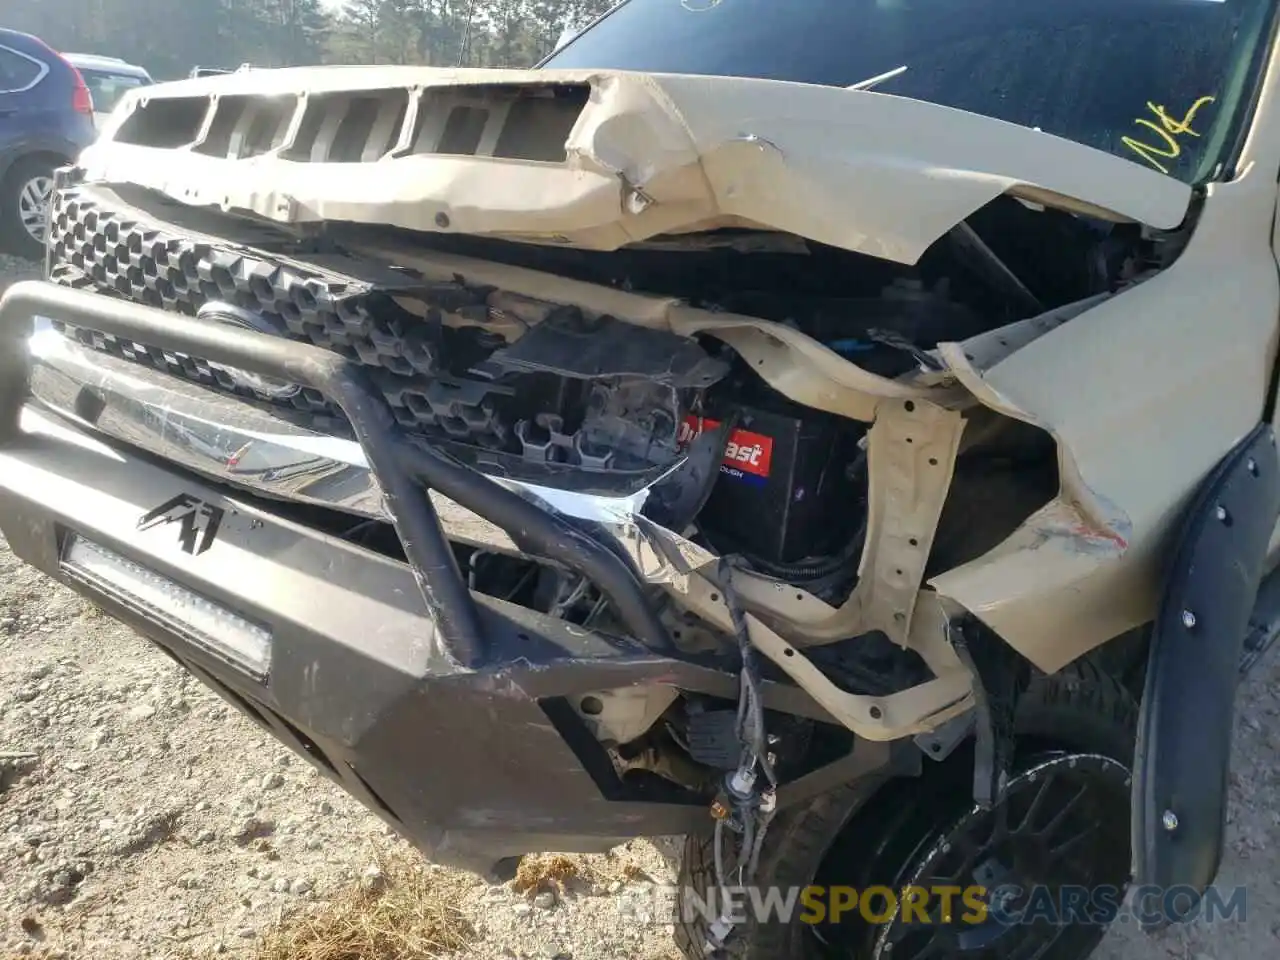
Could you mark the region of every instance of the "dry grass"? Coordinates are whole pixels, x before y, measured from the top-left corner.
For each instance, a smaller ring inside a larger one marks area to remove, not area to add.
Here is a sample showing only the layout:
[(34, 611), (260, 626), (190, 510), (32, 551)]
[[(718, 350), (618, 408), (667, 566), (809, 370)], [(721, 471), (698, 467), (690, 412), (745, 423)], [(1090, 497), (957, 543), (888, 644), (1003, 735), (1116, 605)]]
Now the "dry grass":
[(551, 891), (562, 899), (567, 893), (579, 893), (594, 889), (600, 893), (607, 881), (653, 881), (652, 877), (639, 865), (619, 855), (617, 851), (610, 851), (604, 854), (570, 855), (553, 853), (529, 854), (522, 859), (516, 875), (511, 882), (511, 889), (517, 893), (523, 893), (530, 901), (541, 891)]
[[(329, 901), (286, 915), (259, 942), (255, 960), (429, 960), (462, 952), (476, 940), (476, 933), (457, 904), (466, 893), (466, 882), (454, 873), (432, 870), (412, 853), (379, 853), (373, 858), (379, 869), (374, 883), (368, 878)], [(559, 899), (577, 888), (587, 888), (609, 878), (648, 879), (642, 868), (612, 852), (600, 855), (570, 856), (549, 853), (525, 855), (510, 888), (532, 900), (540, 891), (552, 891)], [(667, 960), (657, 956), (646, 960)]]
[(366, 880), (314, 910), (289, 915), (263, 937), (258, 947), (257, 960), (427, 960), (464, 949), (476, 935), (457, 905), (461, 892), (458, 879), (446, 874), (429, 872), (415, 857), (379, 855), (377, 862), (380, 872), (374, 883)]
[(651, 879), (644, 869), (636, 864), (627, 862), (623, 865), (621, 871), (623, 878), (628, 881), (646, 881)]
[(526, 894), (530, 899), (543, 890), (551, 890), (558, 894), (563, 894), (569, 884), (577, 880), (587, 880), (587, 866), (584, 860), (571, 858), (562, 854), (530, 854), (522, 859), (511, 885), (514, 892)]

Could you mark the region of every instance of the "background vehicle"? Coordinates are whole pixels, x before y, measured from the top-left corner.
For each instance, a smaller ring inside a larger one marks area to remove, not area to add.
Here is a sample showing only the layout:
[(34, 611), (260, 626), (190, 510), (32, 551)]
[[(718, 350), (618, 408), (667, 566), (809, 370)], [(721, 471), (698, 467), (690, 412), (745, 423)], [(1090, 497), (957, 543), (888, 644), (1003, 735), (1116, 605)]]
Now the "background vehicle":
[(233, 69), (194, 66), (189, 74), (189, 78), (196, 78), (225, 75), (238, 72), (254, 69), (253, 64), (245, 62)]
[(36, 37), (0, 28), (0, 242), (19, 255), (38, 260), (43, 251), (46, 206), (53, 183), (52, 170), (75, 159), (82, 148), (92, 142), (95, 134), (92, 97), (81, 75), (69, 62)]
[(100, 127), (113, 110), (125, 92), (136, 87), (150, 85), (153, 81), (149, 73), (142, 67), (130, 64), (121, 59), (88, 54), (66, 53), (62, 56), (79, 71), (90, 91), (94, 107), (95, 124)]
[[(933, 888), (931, 923), (887, 898), (810, 925), (685, 912), (679, 939), (692, 956), (1083, 959), (1129, 881), (1204, 890), (1221, 857), (1234, 698), (1239, 672), (1277, 635), (1280, 556), (1280, 464), (1274, 442), (1280, 302), (1274, 227), (1280, 154), (1275, 5), (1264, 0), (1057, 0), (1035, 5), (1006, 0), (629, 0), (564, 44), (539, 70), (501, 73), (390, 67), (278, 70), (156, 87), (64, 176), (55, 195), (48, 281), (14, 289), (4, 307), (12, 331), (34, 314), (56, 325), (0, 353), (17, 387), (0, 394), (0, 489), (0, 523), (15, 553), (104, 603), (438, 859), (501, 875), (530, 850), (604, 850), (628, 835), (687, 834), (683, 882), (706, 902), (729, 887)], [(1082, 888), (1107, 896), (1019, 919), (1028, 894)], [(942, 912), (938, 885), (979, 894), (988, 916), (968, 921)]]

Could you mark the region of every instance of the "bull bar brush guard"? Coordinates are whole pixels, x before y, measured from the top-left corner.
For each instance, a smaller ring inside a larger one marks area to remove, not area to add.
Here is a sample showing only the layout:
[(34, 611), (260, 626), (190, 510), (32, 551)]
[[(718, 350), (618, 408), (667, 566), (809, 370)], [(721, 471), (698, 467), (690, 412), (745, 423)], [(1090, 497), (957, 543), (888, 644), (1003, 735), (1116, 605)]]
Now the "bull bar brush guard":
[(0, 446), (12, 444), (21, 436), (20, 414), (28, 395), (29, 370), (25, 344), (37, 318), (88, 328), (166, 350), (191, 354), (215, 363), (309, 387), (328, 397), (342, 410), (383, 493), (385, 507), (445, 651), (460, 667), (474, 668), (486, 660), (485, 640), (476, 606), (427, 491), (433, 490), (486, 518), (506, 532), (518, 546), (561, 565), (593, 582), (613, 605), (630, 634), (654, 652), (670, 656), (675, 651), (667, 631), (633, 571), (621, 556), (566, 520), (539, 508), (481, 473), (403, 435), (385, 401), (357, 364), (319, 347), (165, 312), (160, 309), (37, 280), (12, 285), (0, 301)]

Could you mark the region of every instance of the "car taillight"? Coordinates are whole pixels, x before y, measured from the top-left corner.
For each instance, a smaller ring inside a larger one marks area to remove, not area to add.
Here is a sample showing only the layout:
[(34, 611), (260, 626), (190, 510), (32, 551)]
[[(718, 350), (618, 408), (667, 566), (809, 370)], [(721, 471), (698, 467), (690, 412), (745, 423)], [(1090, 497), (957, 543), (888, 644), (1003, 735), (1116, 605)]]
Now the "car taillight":
[(73, 98), (72, 102), (74, 111), (78, 113), (91, 116), (95, 112), (91, 94), (81, 74), (76, 68), (72, 67), (74, 81)]
[(94, 110), (92, 96), (79, 70), (64, 57), (46, 43), (36, 38), (32, 38), (40, 46), (49, 53), (49, 55), (61, 61), (71, 72), (73, 79), (73, 88), (72, 107), (75, 112), (92, 117)]

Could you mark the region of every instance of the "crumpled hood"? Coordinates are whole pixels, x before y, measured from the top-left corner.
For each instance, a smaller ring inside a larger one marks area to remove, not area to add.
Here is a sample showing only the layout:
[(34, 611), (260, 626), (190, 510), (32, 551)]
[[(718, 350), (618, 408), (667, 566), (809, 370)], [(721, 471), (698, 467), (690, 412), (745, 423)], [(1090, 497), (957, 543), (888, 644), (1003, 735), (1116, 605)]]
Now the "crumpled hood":
[(1169, 229), (1181, 224), (1192, 194), (1187, 184), (1109, 154), (1043, 132), (933, 104), (866, 91), (751, 79), (596, 71), (461, 70), (411, 67), (320, 67), (257, 71), (160, 85), (131, 93), (81, 161), (89, 180), (140, 185), (189, 204), (247, 212), (290, 225), (330, 220), (519, 239), (605, 250), (659, 235), (734, 226), (775, 230), (902, 263), (913, 263), (936, 239), (1001, 193), (1106, 218)]

